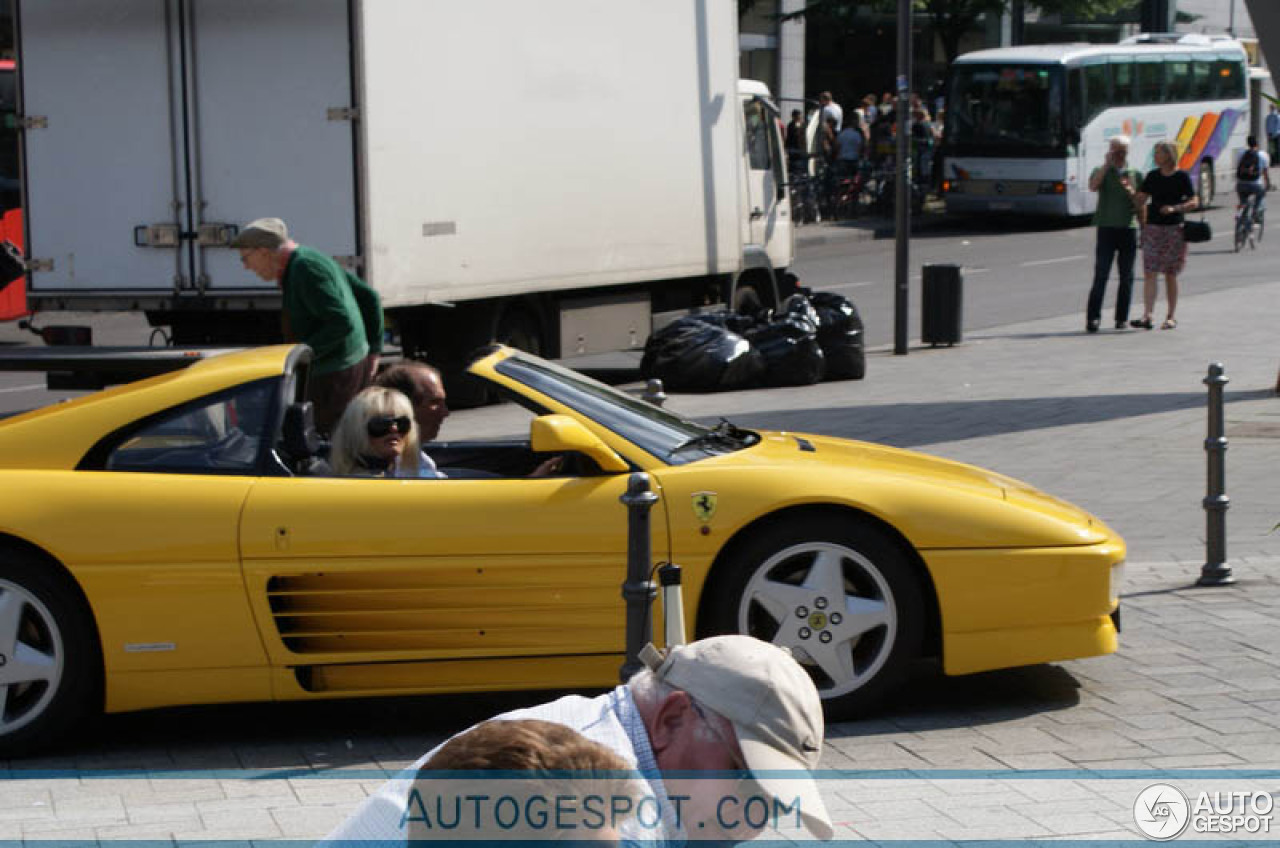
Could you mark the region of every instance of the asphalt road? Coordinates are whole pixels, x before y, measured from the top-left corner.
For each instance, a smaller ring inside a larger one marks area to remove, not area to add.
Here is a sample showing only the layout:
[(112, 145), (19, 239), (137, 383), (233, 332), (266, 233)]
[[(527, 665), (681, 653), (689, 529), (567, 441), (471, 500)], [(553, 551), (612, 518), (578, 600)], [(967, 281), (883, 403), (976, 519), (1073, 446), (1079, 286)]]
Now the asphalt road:
[[(926, 218), (909, 245), (910, 293), (909, 338), (920, 337), (921, 268), (932, 263), (961, 264), (963, 271), (963, 327), (968, 332), (1032, 320), (1078, 313), (1083, 329), (1085, 304), (1092, 279), (1095, 233), (1088, 225), (1005, 218), (982, 221)], [(854, 223), (801, 228), (798, 232), (798, 260), (793, 268), (803, 283), (817, 289), (837, 291), (855, 301), (866, 324), (866, 340), (871, 347), (894, 343), (894, 240), (891, 233), (876, 230), (873, 224)], [(1180, 288), (1187, 295), (1241, 286), (1275, 278), (1273, 248), (1265, 240), (1261, 248), (1236, 255), (1232, 243), (1233, 207), (1221, 203), (1207, 214), (1215, 235), (1211, 242), (1193, 246)], [(1140, 253), (1131, 316), (1141, 317), (1142, 293)], [(1104, 326), (1110, 326), (1116, 282), (1114, 269), (1104, 311)]]

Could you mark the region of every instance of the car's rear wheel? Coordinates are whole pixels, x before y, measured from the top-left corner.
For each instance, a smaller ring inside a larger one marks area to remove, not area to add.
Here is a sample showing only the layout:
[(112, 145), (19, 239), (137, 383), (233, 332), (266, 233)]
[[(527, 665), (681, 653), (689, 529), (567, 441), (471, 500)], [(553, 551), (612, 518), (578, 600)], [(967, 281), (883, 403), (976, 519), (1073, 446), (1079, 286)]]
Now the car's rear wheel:
[(11, 756), (65, 741), (84, 719), (100, 708), (101, 661), (86, 609), (72, 586), (46, 563), (20, 551), (0, 549), (0, 754)]
[(919, 582), (897, 543), (882, 530), (867, 522), (830, 519), (824, 516), (804, 516), (764, 528), (730, 550), (710, 591), (707, 618), (709, 633), (742, 632), (788, 648), (813, 677), (829, 716), (842, 718), (874, 708), (900, 681), (921, 650), (924, 612)]

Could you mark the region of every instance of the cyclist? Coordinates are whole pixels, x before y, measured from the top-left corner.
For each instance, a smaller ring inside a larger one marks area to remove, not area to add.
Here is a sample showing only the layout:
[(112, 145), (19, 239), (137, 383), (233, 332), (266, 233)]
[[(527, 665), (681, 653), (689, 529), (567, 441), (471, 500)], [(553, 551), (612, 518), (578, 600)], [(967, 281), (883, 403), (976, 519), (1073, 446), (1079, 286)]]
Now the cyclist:
[(1269, 176), (1270, 158), (1266, 151), (1260, 150), (1256, 137), (1251, 135), (1247, 139), (1248, 148), (1242, 156), (1238, 164), (1236, 190), (1243, 212), (1250, 196), (1257, 197), (1253, 216), (1255, 220), (1265, 209), (1265, 194), (1272, 186)]

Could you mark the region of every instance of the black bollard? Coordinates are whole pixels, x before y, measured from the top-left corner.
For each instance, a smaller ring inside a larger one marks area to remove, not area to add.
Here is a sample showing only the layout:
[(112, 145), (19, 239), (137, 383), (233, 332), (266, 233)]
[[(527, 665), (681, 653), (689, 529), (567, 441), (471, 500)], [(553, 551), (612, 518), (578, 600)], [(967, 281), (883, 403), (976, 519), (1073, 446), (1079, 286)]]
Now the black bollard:
[(1207, 457), (1207, 493), (1203, 503), (1206, 514), (1206, 558), (1197, 586), (1215, 586), (1228, 585), (1235, 582), (1231, 568), (1226, 561), (1226, 512), (1229, 507), (1229, 499), (1225, 492), (1225, 456), (1228, 445), (1224, 432), (1224, 388), (1228, 381), (1222, 363), (1210, 363), (1207, 377), (1202, 381), (1209, 387), (1208, 410), (1208, 435), (1205, 441)]
[(641, 471), (630, 474), (627, 491), (619, 500), (628, 507), (627, 577), (622, 587), (622, 596), (626, 603), (626, 656), (620, 670), (620, 680), (624, 682), (645, 667), (638, 656), (644, 646), (651, 641), (651, 623), (650, 612), (658, 591), (650, 578), (652, 560), (650, 528), (650, 510), (659, 497), (650, 490), (649, 476)]

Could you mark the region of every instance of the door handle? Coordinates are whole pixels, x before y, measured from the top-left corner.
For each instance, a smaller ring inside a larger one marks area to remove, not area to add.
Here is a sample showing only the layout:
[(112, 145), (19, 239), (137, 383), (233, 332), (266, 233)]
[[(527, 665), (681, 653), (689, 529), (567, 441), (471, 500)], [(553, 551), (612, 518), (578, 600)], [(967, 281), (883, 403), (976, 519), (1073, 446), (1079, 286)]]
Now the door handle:
[(764, 217), (765, 216), (765, 212), (757, 206), (751, 211), (750, 216), (752, 220)]

